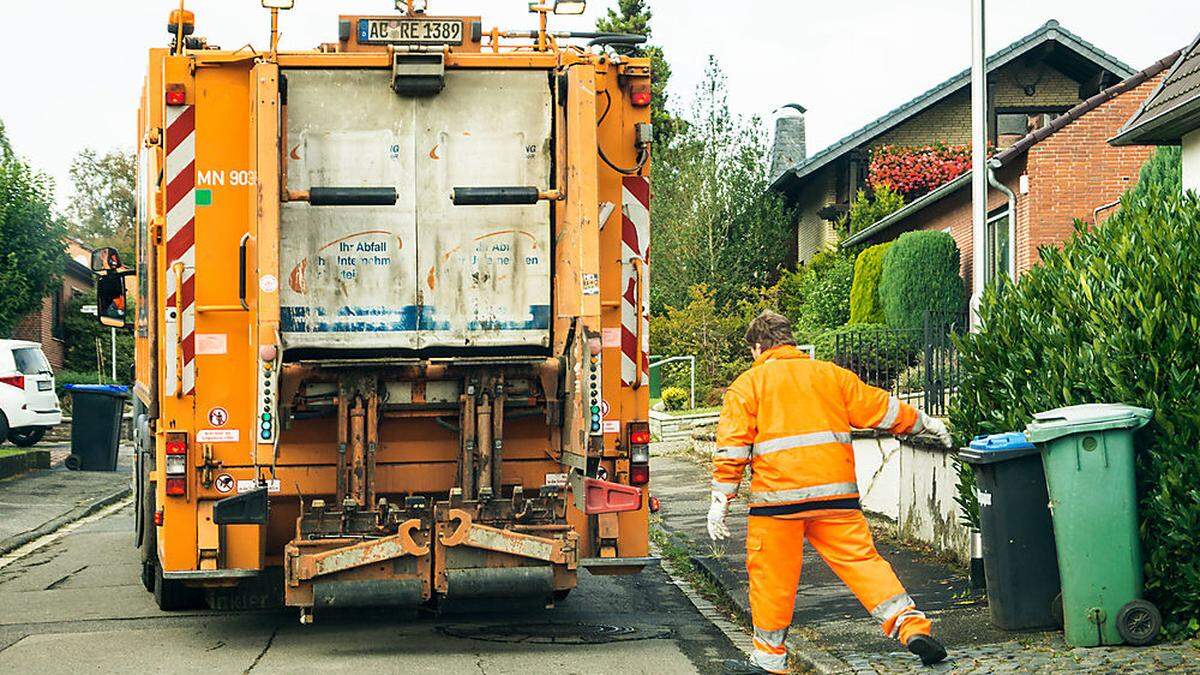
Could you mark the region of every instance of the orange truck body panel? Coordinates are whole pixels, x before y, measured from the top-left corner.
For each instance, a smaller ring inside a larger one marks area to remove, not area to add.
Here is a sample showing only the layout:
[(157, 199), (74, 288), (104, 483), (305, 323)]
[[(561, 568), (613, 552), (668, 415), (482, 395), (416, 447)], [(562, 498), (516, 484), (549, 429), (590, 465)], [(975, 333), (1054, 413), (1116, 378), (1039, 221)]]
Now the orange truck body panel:
[[(579, 565), (610, 573), (634, 572), (648, 563), (648, 485), (642, 487), (640, 509), (588, 516), (570, 491), (583, 477), (630, 484), (630, 432), (649, 418), (645, 376), (646, 310), (629, 325), (629, 295), (643, 303), (647, 288), (648, 230), (631, 253), (629, 239), (647, 212), (629, 214), (630, 198), (648, 204), (648, 161), (630, 178), (600, 160), (598, 148), (618, 167), (635, 167), (648, 151), (648, 142), (634, 143), (650, 111), (630, 101), (631, 84), (649, 84), (648, 59), (607, 57), (549, 43), (545, 50), (492, 48), (484, 34), (441, 52), (447, 89), (426, 99), (388, 92), (397, 106), (435, 105), (438, 96), (472, 96), (458, 82), (482, 82), (474, 102), (483, 109), (512, 107), (514, 72), (545, 78), (550, 134), (544, 147), (529, 146), (527, 161), (545, 152), (553, 197), (520, 213), (544, 213), (548, 249), (511, 264), (513, 276), (540, 265), (548, 268), (544, 337), (515, 346), (483, 344), (498, 332), (470, 333), (461, 347), (374, 348), (389, 336), (338, 328), (336, 347), (301, 350), (289, 347), (289, 337), (325, 339), (302, 331), (281, 295), (341, 281), (284, 262), (293, 221), (324, 209), (332, 232), (358, 207), (318, 206), (289, 202), (288, 187), (302, 184), (297, 157), (320, 142), (310, 127), (304, 148), (288, 126), (337, 100), (299, 101), (300, 83), (335, 77), (344, 92), (353, 78), (369, 81), (393, 69), (393, 50), (352, 38), (310, 53), (151, 49), (139, 114), (138, 259), (135, 390), (153, 445), (143, 507), (162, 511), (153, 553), (165, 577), (203, 586), (228, 586), (240, 575), (283, 566), (288, 603), (311, 611), (328, 577), (348, 588), (358, 581), (381, 581), (380, 598), (428, 598), (491, 583), (481, 570), (520, 570), (519, 579), (498, 582), (527, 593), (570, 590)], [(269, 520), (264, 524), (217, 524), (214, 504), (260, 487), (269, 493)], [(433, 231), (394, 232), (386, 211), (376, 230), (393, 266)], [(167, 494), (167, 434), (187, 438), (186, 494)], [(420, 249), (415, 267), (418, 313), (445, 275)], [(312, 530), (321, 509), (349, 523), (354, 512), (373, 512), (355, 532)], [(414, 172), (448, 151), (437, 142), (426, 148), (414, 129)], [(416, 207), (452, 214), (448, 196), (424, 194), (416, 185)], [(599, 359), (597, 399), (590, 398), (592, 353)], [(410, 582), (415, 595), (387, 594), (390, 582)], [(184, 105), (167, 105), (167, 91), (183, 87)], [(621, 359), (635, 347), (634, 377)], [(510, 157), (473, 157), (485, 166)], [(593, 432), (590, 407), (603, 407)], [(504, 422), (480, 414), (488, 405)], [(495, 425), (481, 435), (481, 419)], [(548, 507), (538, 519), (526, 512)], [(479, 282), (478, 267), (465, 283)]]

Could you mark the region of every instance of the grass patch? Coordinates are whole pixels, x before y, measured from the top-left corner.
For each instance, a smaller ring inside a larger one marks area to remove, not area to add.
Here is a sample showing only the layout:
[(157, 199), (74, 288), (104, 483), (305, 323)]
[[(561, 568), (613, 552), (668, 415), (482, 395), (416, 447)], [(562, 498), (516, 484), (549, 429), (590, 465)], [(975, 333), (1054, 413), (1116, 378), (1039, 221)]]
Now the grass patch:
[(21, 455), (30, 452), (30, 449), (14, 448), (8, 448), (0, 447), (0, 457), (4, 457), (16, 455)]
[(745, 629), (749, 629), (749, 625), (744, 621), (724, 591), (712, 580), (710, 576), (698, 568), (692, 560), (693, 554), (690, 542), (686, 536), (678, 533), (669, 533), (657, 523), (653, 523), (648, 535), (663, 557), (669, 564), (673, 573), (681, 578), (695, 591), (718, 608), (729, 620)]

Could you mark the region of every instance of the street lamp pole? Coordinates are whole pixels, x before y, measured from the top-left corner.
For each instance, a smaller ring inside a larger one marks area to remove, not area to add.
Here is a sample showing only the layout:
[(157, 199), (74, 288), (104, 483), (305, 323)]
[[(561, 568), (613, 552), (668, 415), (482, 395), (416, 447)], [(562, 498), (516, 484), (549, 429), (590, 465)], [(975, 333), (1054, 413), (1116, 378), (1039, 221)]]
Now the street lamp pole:
[(985, 31), (985, 0), (972, 0), (971, 9), (972, 18), (971, 101), (972, 133), (972, 260), (970, 310), (970, 324), (973, 331), (979, 327), (978, 309), (986, 278), (986, 232), (988, 185), (987, 152), (987, 85)]

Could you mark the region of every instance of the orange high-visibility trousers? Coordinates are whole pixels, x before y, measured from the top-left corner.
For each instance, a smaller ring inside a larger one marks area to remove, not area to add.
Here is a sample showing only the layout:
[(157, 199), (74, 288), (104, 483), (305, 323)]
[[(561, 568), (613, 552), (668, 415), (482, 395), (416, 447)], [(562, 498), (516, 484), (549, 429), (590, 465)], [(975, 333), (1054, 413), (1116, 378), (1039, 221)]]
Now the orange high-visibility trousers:
[(891, 637), (897, 637), (905, 645), (914, 634), (930, 634), (932, 624), (915, 606), (889, 564), (877, 552), (866, 519), (859, 510), (817, 512), (803, 517), (748, 516), (747, 554), (756, 664), (771, 672), (787, 672), (785, 639), (792, 620), (795, 599), (801, 574), (805, 538)]

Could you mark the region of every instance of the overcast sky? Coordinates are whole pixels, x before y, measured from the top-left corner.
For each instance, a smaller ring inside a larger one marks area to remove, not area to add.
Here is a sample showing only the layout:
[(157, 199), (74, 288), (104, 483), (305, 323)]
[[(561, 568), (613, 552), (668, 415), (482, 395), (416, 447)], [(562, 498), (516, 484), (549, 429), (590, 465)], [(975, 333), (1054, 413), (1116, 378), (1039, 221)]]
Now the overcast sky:
[[(730, 103), (739, 114), (769, 116), (781, 105), (793, 101), (808, 107), (808, 152), (812, 153), (969, 65), (969, 4), (968, 0), (652, 0), (654, 41), (664, 46), (674, 72), (671, 85), (672, 107), (685, 108), (710, 54), (715, 54), (729, 75)], [(133, 145), (137, 99), (146, 65), (146, 48), (166, 44), (165, 26), (172, 0), (2, 0), (0, 10), (0, 116), (17, 151), (57, 180), (60, 205), (69, 197), (68, 167), (74, 154), (87, 145), (102, 150)], [(1055, 18), (1076, 34), (1138, 69), (1188, 43), (1200, 30), (1200, 4), (1194, 0), (1146, 0), (1133, 4), (1111, 0), (991, 0), (988, 12), (988, 49), (991, 53)], [(224, 47), (266, 46), (268, 21), (257, 0), (189, 0), (188, 7), (197, 13), (197, 33)], [(305, 49), (336, 38), (336, 14), (386, 12), (391, 0), (296, 0), (297, 9), (284, 14), (282, 46)], [(482, 14), (486, 25), (521, 29), (534, 25), (524, 0), (431, 0), (431, 14)], [(557, 27), (587, 29), (615, 0), (592, 0), (585, 17), (554, 17)]]

